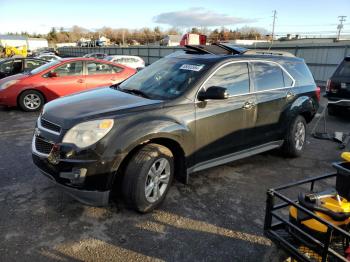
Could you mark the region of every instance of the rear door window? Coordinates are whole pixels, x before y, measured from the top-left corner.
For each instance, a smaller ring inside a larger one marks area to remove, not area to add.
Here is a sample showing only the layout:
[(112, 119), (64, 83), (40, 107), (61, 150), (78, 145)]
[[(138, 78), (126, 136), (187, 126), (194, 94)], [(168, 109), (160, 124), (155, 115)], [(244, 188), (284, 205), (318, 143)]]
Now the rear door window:
[(204, 87), (206, 89), (212, 86), (217, 86), (226, 88), (229, 95), (237, 95), (249, 93), (250, 81), (249, 83), (248, 63), (233, 63), (223, 67), (216, 72), (206, 83)]
[(122, 71), (122, 68), (117, 66), (114, 66), (109, 64), (94, 62), (88, 62), (87, 65), (88, 75), (108, 74), (118, 73)]
[(255, 62), (253, 63), (254, 77), (253, 75), (254, 80), (255, 90), (257, 91), (261, 91), (280, 88), (285, 87), (283, 74), (283, 70), (277, 65), (273, 63), (261, 62)]

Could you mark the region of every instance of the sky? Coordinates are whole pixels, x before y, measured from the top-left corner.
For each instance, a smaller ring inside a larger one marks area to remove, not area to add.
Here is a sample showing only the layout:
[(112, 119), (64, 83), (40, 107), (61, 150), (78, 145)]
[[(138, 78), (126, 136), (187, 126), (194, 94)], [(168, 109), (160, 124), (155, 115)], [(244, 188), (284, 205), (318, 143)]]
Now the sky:
[(104, 0), (72, 0), (68, 1), (34, 0), (0, 0), (0, 33), (14, 32), (47, 33), (52, 27), (61, 28), (69, 28), (76, 25), (92, 30), (104, 27), (138, 29), (145, 27), (151, 28), (158, 26), (164, 30), (174, 26), (184, 30), (195, 26), (213, 28), (224, 26), (230, 29), (240, 28), (246, 26), (264, 28), (271, 33), (273, 9), (277, 11), (275, 35), (284, 35), (288, 33), (297, 34), (312, 34), (316, 35), (335, 34), (337, 30), (338, 16), (343, 15), (348, 16), (343, 28), (344, 34), (350, 34), (350, 0), (293, 0), (284, 1), (273, 0), (269, 1), (259, 0), (240, 1), (232, 0), (217, 0), (213, 1), (201, 0), (175, 0), (170, 1), (162, 0), (144, 1), (134, 0), (130, 1)]

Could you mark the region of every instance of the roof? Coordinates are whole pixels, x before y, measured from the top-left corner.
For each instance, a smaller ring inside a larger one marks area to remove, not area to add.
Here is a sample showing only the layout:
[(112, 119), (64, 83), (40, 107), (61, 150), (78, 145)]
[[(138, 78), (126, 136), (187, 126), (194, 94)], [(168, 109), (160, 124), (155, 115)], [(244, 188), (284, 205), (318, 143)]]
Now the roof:
[(18, 35), (0, 35), (0, 40), (27, 40), (27, 37), (22, 36)]

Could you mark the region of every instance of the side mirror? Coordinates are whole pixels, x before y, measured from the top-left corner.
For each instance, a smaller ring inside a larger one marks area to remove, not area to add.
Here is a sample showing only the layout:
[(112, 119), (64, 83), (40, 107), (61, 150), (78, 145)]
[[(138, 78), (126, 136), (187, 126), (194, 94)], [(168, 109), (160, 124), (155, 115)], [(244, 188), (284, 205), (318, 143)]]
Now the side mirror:
[(58, 77), (58, 74), (55, 72), (50, 72), (48, 73), (48, 77), (51, 77), (49, 78), (54, 77)]
[(227, 89), (222, 87), (216, 86), (210, 86), (206, 91), (202, 90), (198, 93), (198, 100), (202, 101), (210, 99), (220, 100), (223, 99), (227, 99), (229, 96), (228, 92), (227, 94)]

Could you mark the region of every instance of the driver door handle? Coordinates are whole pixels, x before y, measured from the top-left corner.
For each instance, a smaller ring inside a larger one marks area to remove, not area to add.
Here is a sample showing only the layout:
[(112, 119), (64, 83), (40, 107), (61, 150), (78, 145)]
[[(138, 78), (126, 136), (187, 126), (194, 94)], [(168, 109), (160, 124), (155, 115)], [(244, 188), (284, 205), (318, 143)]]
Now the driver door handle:
[(247, 103), (246, 101), (242, 107), (243, 109), (248, 110), (253, 108), (254, 106), (255, 108), (255, 103), (253, 102), (247, 101)]

